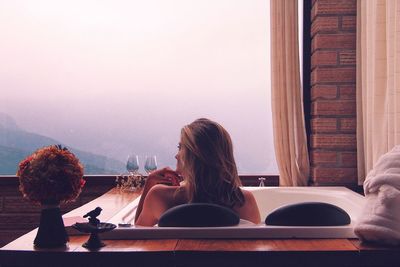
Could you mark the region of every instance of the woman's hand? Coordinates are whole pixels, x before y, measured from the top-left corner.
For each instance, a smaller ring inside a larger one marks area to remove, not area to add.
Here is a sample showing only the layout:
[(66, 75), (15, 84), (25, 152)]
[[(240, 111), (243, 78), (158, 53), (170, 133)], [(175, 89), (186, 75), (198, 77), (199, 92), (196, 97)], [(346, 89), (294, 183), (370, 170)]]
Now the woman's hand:
[(147, 178), (145, 187), (150, 187), (149, 189), (153, 186), (157, 184), (162, 184), (174, 186), (179, 186), (179, 181), (180, 183), (181, 179), (178, 173), (173, 170), (169, 168), (165, 168), (161, 169), (151, 173)]

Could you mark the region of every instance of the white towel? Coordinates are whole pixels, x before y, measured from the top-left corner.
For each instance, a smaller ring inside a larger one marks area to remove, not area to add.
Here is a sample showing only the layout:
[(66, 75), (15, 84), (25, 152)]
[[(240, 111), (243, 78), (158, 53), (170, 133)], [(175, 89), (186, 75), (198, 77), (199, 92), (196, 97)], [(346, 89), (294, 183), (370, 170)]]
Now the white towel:
[(374, 167), (368, 174), (364, 183), (364, 191), (366, 198), (366, 203), (358, 221), (354, 229), (356, 235), (363, 241), (370, 241), (385, 244), (396, 245), (400, 245), (400, 144), (379, 158)]

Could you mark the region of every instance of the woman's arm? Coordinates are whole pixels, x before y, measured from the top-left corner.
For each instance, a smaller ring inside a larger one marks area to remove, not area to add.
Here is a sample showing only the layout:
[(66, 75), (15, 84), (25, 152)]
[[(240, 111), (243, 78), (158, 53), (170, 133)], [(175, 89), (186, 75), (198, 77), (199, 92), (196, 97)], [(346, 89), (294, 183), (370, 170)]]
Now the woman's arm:
[(258, 225), (261, 221), (261, 219), (258, 206), (254, 196), (252, 192), (242, 189), (241, 189), (245, 198), (245, 204), (241, 207), (238, 210), (238, 211), (240, 218), (250, 221)]
[[(142, 194), (140, 198), (135, 217), (135, 223), (136, 223), (143, 210), (144, 206), (145, 200), (151, 202), (154, 201), (151, 196), (148, 200), (147, 200), (146, 196), (148, 195), (150, 191), (155, 185), (159, 184), (172, 185), (174, 186), (179, 185), (179, 178), (178, 174), (174, 171), (168, 168), (165, 168), (154, 172), (149, 175), (146, 181)], [(148, 210), (150, 208), (148, 206), (152, 203), (148, 203), (147, 207), (146, 212), (147, 213), (148, 213), (147, 208)]]
[[(161, 199), (161, 197), (165, 188), (159, 188), (163, 185), (155, 185), (150, 189), (148, 193), (145, 197), (141, 207), (140, 213), (138, 209), (135, 218), (135, 225), (148, 226), (154, 226), (158, 221), (158, 216), (155, 215), (160, 213), (156, 211), (162, 208), (163, 202)], [(157, 208), (157, 210), (154, 209)]]

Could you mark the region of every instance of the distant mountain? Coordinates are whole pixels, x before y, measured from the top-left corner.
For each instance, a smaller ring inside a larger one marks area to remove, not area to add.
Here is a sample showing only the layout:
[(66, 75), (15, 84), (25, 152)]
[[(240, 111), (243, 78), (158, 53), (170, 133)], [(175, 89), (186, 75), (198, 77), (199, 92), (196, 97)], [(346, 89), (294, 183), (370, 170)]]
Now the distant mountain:
[(16, 121), (10, 116), (7, 114), (0, 112), (0, 127), (3, 126), (5, 128), (13, 130), (17, 130), (18, 128)]
[(16, 173), (18, 164), (20, 161), (30, 154), (29, 152), (3, 146), (0, 146), (0, 175), (13, 175)]
[(0, 175), (6, 175), (15, 174), (19, 162), (28, 155), (37, 149), (44, 146), (55, 144), (60, 144), (66, 147), (78, 157), (84, 166), (85, 170), (85, 174), (120, 174), (125, 168), (124, 163), (117, 160), (108, 158), (104, 156), (91, 153), (70, 147), (52, 138), (22, 130), (12, 118), (4, 113), (0, 113)]

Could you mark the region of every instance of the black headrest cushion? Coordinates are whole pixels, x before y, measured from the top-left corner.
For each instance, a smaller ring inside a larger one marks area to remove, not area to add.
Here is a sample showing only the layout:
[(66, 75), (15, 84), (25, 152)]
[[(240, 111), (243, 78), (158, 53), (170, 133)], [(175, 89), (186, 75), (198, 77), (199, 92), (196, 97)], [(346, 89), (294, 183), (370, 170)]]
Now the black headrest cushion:
[(267, 216), (264, 223), (268, 225), (291, 226), (338, 226), (350, 224), (351, 219), (347, 212), (342, 209), (341, 208), (331, 204), (320, 202), (303, 202), (301, 203), (291, 204), (280, 207), (276, 209)]
[(240, 219), (237, 213), (230, 209), (219, 205), (206, 203), (191, 203), (189, 204), (184, 204), (176, 206), (170, 209), (163, 213), (159, 220), (158, 225), (160, 227), (212, 227), (231, 226), (239, 224)]

